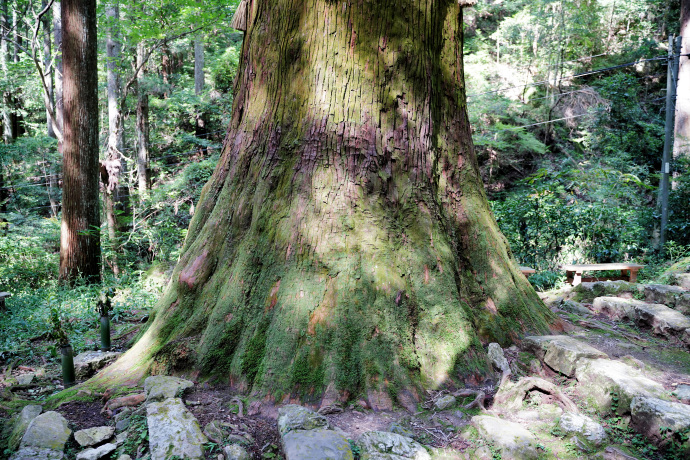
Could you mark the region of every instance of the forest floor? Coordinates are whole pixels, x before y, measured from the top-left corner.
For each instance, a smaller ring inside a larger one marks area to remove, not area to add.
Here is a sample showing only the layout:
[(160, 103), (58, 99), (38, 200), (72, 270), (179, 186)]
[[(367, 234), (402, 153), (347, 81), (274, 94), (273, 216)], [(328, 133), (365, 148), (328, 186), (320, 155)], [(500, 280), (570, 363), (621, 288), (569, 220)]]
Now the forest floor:
[[(629, 323), (613, 320), (601, 315), (559, 311), (557, 298), (569, 295), (566, 290), (541, 294), (546, 303), (559, 315), (563, 332), (588, 344), (605, 353), (612, 359), (635, 364), (671, 393), (680, 384), (690, 384), (690, 354), (682, 343), (656, 336)], [(442, 458), (465, 458), (465, 451), (477, 446), (462, 433), (472, 416), (480, 413), (479, 408), (465, 409), (460, 405), (454, 410), (435, 410), (432, 401), (442, 394), (451, 393), (455, 388), (443, 388), (436, 392), (429, 392), (419, 406), (419, 412), (412, 414), (402, 408), (375, 412), (368, 408), (365, 400), (339, 408), (326, 416), (331, 424), (344, 432), (347, 438), (356, 441), (363, 432), (376, 430), (387, 431), (394, 425), (422, 444), (442, 449), (447, 454)], [(282, 450), (277, 424), (278, 406), (264, 401), (252, 401), (232, 390), (229, 386), (200, 383), (184, 396), (185, 402), (202, 427), (214, 420), (223, 421), (250, 441), (246, 447), (253, 458), (281, 458)], [(38, 405), (52, 394), (62, 389), (58, 362), (42, 361), (0, 367), (0, 420), (7, 419), (17, 407), (12, 401), (18, 398)], [(108, 396), (95, 395), (85, 400), (74, 400), (55, 409), (69, 421), (73, 431), (114, 423), (102, 410)], [(566, 377), (544, 366), (534, 366), (534, 355), (527, 353), (517, 345), (503, 350), (514, 372), (511, 378), (515, 381), (522, 377), (537, 376), (566, 389), (576, 385), (575, 379)], [(632, 430), (620, 430), (620, 419), (598, 418), (608, 433), (615, 433), (616, 437), (610, 436), (610, 446), (601, 458), (667, 458), (655, 451), (644, 453), (631, 444)], [(114, 348), (122, 350), (141, 323), (132, 321), (114, 325)], [(555, 438), (553, 444), (545, 444), (555, 458), (579, 458), (573, 445)], [(492, 396), (496, 392), (499, 380), (497, 376), (480, 383), (480, 388), (487, 393), (487, 408), (491, 409)], [(207, 448), (207, 458), (216, 460), (220, 450), (212, 442)], [(20, 384), (22, 375), (35, 374), (32, 384)], [(569, 395), (575, 403), (584, 405), (575, 392)], [(530, 428), (530, 422), (517, 418), (512, 419)], [(6, 457), (0, 449), (0, 458)], [(70, 459), (69, 444), (67, 454)]]

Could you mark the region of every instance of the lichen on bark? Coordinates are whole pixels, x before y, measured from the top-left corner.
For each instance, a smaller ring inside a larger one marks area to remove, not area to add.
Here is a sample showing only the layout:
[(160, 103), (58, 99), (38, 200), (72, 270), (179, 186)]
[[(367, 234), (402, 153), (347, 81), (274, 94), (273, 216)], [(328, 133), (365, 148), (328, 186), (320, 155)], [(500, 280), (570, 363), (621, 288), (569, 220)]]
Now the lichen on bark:
[(462, 56), (462, 12), (457, 0), (274, 0), (249, 2), (250, 17), (243, 46), (232, 119), (218, 166), (203, 192), (171, 282), (145, 335), (107, 375), (126, 370), (127, 357), (140, 371), (180, 371), (160, 358), (170, 359), (170, 346), (194, 344), (194, 358), (186, 371), (216, 377), (262, 394), (316, 396), (332, 383), (347, 398), (375, 389), (395, 396), (399, 390), (432, 388), (473, 373), (488, 372), (483, 344), (494, 340), (507, 345), (523, 331), (545, 331), (553, 317), (519, 271), (489, 209), (477, 167), (466, 110)]

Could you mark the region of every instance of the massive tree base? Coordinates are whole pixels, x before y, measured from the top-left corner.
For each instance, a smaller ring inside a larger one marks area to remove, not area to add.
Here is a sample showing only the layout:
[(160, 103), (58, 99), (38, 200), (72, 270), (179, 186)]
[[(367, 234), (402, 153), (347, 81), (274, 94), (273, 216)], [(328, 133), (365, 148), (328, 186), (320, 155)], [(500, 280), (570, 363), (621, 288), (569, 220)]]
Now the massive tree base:
[(553, 318), (519, 270), (489, 209), (478, 172), (465, 106), (462, 67), (462, 12), (456, 0), (412, 0), (353, 2), (275, 0), (249, 3), (247, 27), (232, 121), (219, 165), (204, 190), (172, 280), (146, 331), (133, 349), (98, 379), (123, 378), (151, 373), (187, 374), (226, 382), (279, 401), (290, 395), (313, 401), (325, 394), (350, 399), (362, 394), (387, 395), (394, 399), (489, 371), (483, 344), (494, 341), (507, 345), (525, 331), (544, 332)]

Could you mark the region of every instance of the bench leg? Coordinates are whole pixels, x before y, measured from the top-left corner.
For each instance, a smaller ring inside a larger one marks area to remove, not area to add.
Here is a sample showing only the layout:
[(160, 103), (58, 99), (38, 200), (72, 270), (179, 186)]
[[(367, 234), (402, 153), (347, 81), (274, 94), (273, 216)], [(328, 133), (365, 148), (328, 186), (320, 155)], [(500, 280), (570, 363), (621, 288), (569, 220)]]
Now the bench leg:
[(628, 272), (630, 272), (629, 282), (632, 283), (636, 283), (638, 271), (640, 271), (636, 269), (632, 269)]
[(568, 271), (566, 271), (567, 281), (567, 282), (573, 286), (576, 286), (582, 283), (582, 272)]

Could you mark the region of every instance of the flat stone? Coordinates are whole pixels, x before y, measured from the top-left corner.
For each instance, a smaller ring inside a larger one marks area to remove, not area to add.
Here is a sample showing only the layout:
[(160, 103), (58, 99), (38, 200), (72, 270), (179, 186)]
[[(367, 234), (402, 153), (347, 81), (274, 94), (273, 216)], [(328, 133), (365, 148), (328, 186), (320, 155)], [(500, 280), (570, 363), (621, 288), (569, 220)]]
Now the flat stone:
[(611, 412), (613, 400), (613, 394), (617, 395), (616, 411), (620, 416), (630, 412), (630, 405), (633, 399), (640, 396), (665, 398), (665, 392), (662, 385), (646, 377), (637, 369), (622, 362), (602, 359), (583, 359), (578, 362), (575, 376), (579, 383), (578, 390), (585, 399), (586, 403), (591, 404), (593, 408), (604, 414)]
[[(635, 397), (631, 404), (631, 424), (636, 430), (648, 437), (654, 437), (658, 438), (661, 436), (660, 427), (667, 427), (674, 434), (685, 429), (690, 428), (690, 406), (684, 404), (666, 401), (657, 398), (643, 397)], [(686, 441), (686, 448), (690, 446)]]
[(34, 373), (28, 373), (17, 376), (17, 383), (20, 385), (28, 385), (32, 383), (34, 379), (35, 375)]
[(489, 416), (474, 416), (471, 421), (472, 425), (478, 430), (480, 436), (492, 444), (501, 453), (501, 458), (521, 460), (524, 459), (536, 459), (540, 456), (536, 448), (537, 440), (535, 436), (519, 424), (495, 417)]
[(66, 443), (72, 432), (68, 426), (68, 421), (60, 414), (54, 411), (50, 411), (39, 415), (31, 421), (21, 441), (21, 447), (28, 447), (43, 448), (62, 452)]
[(278, 426), (281, 436), (293, 430), (310, 430), (320, 428), (329, 428), (329, 424), (327, 418), (299, 405), (290, 404), (279, 408), (278, 412), (279, 416), (278, 421)]
[(455, 397), (451, 395), (447, 395), (443, 397), (442, 397), (435, 401), (434, 405), (435, 405), (436, 409), (441, 410), (445, 410), (454, 405), (457, 401)]
[(658, 284), (645, 285), (645, 301), (652, 303), (658, 303), (663, 304), (672, 308), (675, 308), (679, 297), (682, 298), (687, 292), (686, 290), (678, 286), (673, 286)]
[(240, 445), (234, 444), (235, 445), (225, 446), (223, 450), (223, 455), (225, 460), (250, 460), (250, 456), (246, 450)]
[(494, 367), (497, 371), (502, 372), (510, 371), (510, 367), (508, 362), (500, 345), (496, 343), (489, 343), (487, 354), (490, 360)]
[(690, 319), (678, 311), (661, 304), (646, 304), (636, 306), (637, 314), (637, 322), (651, 327), (654, 333), (662, 336), (675, 335), (683, 332), (690, 327)]
[(176, 377), (157, 375), (159, 376), (151, 376), (145, 379), (144, 384), (144, 390), (146, 394), (146, 402), (161, 401), (170, 398), (179, 398), (188, 389), (193, 387), (194, 383), (188, 380), (182, 379)]
[(593, 300), (593, 308), (597, 313), (601, 313), (613, 319), (627, 319), (633, 321), (637, 318), (635, 307), (638, 305), (643, 305), (647, 303), (639, 300), (616, 297), (598, 297)]
[(573, 300), (580, 301), (580, 302), (590, 300), (590, 301), (597, 297), (608, 296), (614, 296), (629, 293), (634, 293), (644, 288), (642, 286), (635, 283), (631, 283), (620, 280), (615, 281), (584, 282), (574, 287), (572, 292), (576, 294)]
[(602, 426), (586, 415), (567, 412), (561, 416), (559, 423), (560, 428), (567, 433), (572, 434), (577, 434), (582, 436), (591, 443), (597, 446), (605, 442), (607, 438), (606, 432)]
[(690, 385), (689, 385), (682, 384), (677, 386), (675, 391), (673, 393), (678, 399), (683, 400), (690, 400)]
[(335, 431), (323, 428), (318, 428), (309, 430), (292, 430), (282, 435), (282, 440), (283, 450), (286, 460), (352, 460), (354, 457), (348, 440), (341, 434)]
[(203, 434), (195, 417), (188, 411), (180, 398), (169, 398), (161, 402), (152, 402), (147, 407), (147, 421), (149, 433), (149, 442), (152, 460), (165, 460), (175, 455), (187, 459), (195, 460), (204, 458), (203, 446), (208, 440)]
[(675, 284), (682, 288), (686, 289), (690, 289), (690, 273), (678, 273), (674, 275), (674, 280)]
[(132, 460), (131, 456), (127, 455), (128, 454), (123, 454), (118, 457), (117, 460)]
[(357, 442), (360, 449), (360, 460), (402, 460), (406, 459), (425, 460), (430, 460), (431, 458), (429, 454), (423, 446), (412, 439), (395, 433), (379, 431), (370, 431), (362, 434)]
[(213, 420), (207, 424), (204, 428), (203, 432), (206, 437), (213, 442), (221, 445), (226, 437), (226, 435), (222, 428), (221, 422), (217, 420)]
[(8, 445), (11, 450), (16, 450), (20, 445), (22, 439), (29, 425), (42, 411), (42, 406), (38, 405), (27, 405), (22, 410), (14, 425), (14, 426), (8, 440)]
[(117, 445), (113, 443), (108, 443), (100, 446), (96, 448), (90, 448), (81, 452), (76, 456), (76, 460), (97, 460), (108, 456), (117, 449)]
[(591, 315), (592, 313), (588, 308), (579, 303), (572, 300), (566, 300), (561, 303), (558, 308), (564, 311), (579, 315)]
[(88, 447), (97, 445), (112, 438), (115, 433), (115, 427), (105, 426), (96, 427), (80, 430), (74, 433), (75, 439), (80, 446), (84, 447)]
[(523, 341), (523, 346), (545, 362), (551, 368), (569, 377), (574, 375), (575, 369), (578, 361), (582, 359), (590, 358), (609, 358), (606, 354), (585, 343), (578, 340), (572, 337), (561, 335), (552, 335), (550, 336), (534, 336), (526, 337)]
[(34, 447), (23, 447), (10, 456), (9, 460), (61, 460), (65, 457), (63, 452), (50, 449)]
[(88, 351), (79, 354), (74, 358), (75, 376), (77, 380), (84, 380), (96, 374), (101, 369), (105, 367), (117, 359), (122, 353), (118, 352)]

